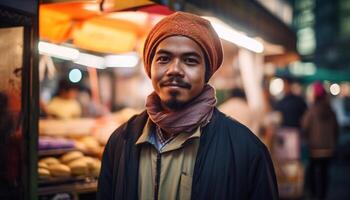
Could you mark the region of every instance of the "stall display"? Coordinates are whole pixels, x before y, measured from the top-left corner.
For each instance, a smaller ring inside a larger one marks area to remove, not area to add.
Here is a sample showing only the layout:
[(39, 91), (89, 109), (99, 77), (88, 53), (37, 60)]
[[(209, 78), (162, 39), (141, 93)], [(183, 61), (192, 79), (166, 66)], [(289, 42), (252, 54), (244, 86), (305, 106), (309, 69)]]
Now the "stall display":
[(140, 112), (140, 110), (126, 108), (119, 111), (100, 118), (82, 118), (65, 120), (59, 119), (40, 119), (39, 124), (39, 149), (38, 174), (39, 178), (38, 183), (38, 189), (39, 199), (52, 199), (56, 198), (71, 199), (83, 199), (80, 195), (87, 195), (94, 196), (97, 189), (97, 181), (101, 166), (101, 159), (104, 147), (109, 137), (117, 127), (128, 120), (131, 116)]
[[(40, 199), (51, 198), (50, 196), (62, 193), (66, 194), (69, 196), (76, 196), (81, 190), (87, 192), (96, 192), (97, 179), (100, 171), (101, 166), (101, 162), (98, 158), (86, 155), (80, 151), (75, 150), (62, 154), (64, 155), (58, 155), (44, 156), (38, 161), (39, 188), (38, 190)], [(72, 189), (76, 187), (79, 190)]]
[(100, 159), (104, 147), (92, 135), (96, 123), (96, 119), (73, 119), (69, 120), (49, 119), (41, 119), (39, 123), (39, 152), (38, 173), (39, 177), (38, 184), (38, 191), (39, 199), (53, 199), (57, 198), (70, 199), (77, 199), (82, 193), (94, 196), (97, 186), (97, 178), (99, 174), (101, 162)]
[(60, 136), (64, 137), (68, 136), (75, 137), (90, 135), (94, 126), (95, 126), (96, 120), (91, 118), (79, 118), (75, 119), (64, 120), (52, 119), (40, 119), (39, 122), (39, 135), (42, 136), (52, 136), (56, 137)]
[(59, 159), (54, 157), (45, 157), (39, 160), (38, 167), (39, 178), (42, 180), (50, 180), (51, 176), (53, 178), (61, 177), (65, 178), (66, 177), (73, 177), (82, 176), (89, 177), (87, 176), (93, 177), (97, 177), (99, 173), (101, 162), (99, 159), (89, 156), (85, 156), (82, 152), (78, 151), (70, 151), (70, 152), (63, 154)]

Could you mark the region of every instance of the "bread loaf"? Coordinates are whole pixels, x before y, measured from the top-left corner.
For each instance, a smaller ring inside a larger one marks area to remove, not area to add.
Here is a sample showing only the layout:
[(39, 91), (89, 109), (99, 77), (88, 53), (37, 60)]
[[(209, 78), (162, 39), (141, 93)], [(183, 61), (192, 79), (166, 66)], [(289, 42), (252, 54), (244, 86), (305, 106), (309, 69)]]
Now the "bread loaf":
[(60, 159), (61, 162), (65, 164), (66, 164), (72, 161), (82, 157), (84, 156), (82, 152), (78, 151), (73, 151), (69, 152), (63, 155)]
[(78, 176), (83, 175), (88, 175), (89, 173), (89, 169), (86, 162), (82, 162), (80, 157), (80, 159), (75, 160), (69, 163), (68, 165), (71, 171), (72, 175)]
[(44, 163), (49, 166), (50, 165), (55, 164), (59, 164), (60, 162), (57, 158), (53, 157), (47, 157), (42, 159), (38, 162), (40, 163)]
[(38, 168), (48, 169), (48, 165), (44, 162), (39, 162), (38, 164)]
[(57, 177), (69, 177), (71, 175), (71, 171), (69, 167), (63, 164), (51, 164), (53, 165), (49, 165), (49, 170), (52, 176)]
[(50, 177), (51, 177), (50, 171), (47, 169), (42, 168), (38, 168), (38, 174), (40, 179), (46, 179)]
[(95, 138), (90, 136), (91, 137), (85, 137), (81, 139), (80, 138), (80, 142), (84, 144), (86, 149), (87, 149), (87, 151), (95, 154), (99, 151), (100, 147), (100, 144), (99, 143)]
[(90, 171), (92, 176), (97, 177), (99, 176), (101, 168), (101, 161), (97, 160), (94, 161), (96, 162), (94, 162)]

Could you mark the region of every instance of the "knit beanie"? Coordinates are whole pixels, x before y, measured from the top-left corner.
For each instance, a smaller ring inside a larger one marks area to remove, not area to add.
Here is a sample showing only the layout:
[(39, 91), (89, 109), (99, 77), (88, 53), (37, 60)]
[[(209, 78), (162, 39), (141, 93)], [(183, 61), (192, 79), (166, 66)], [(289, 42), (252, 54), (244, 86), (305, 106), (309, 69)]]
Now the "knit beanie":
[(196, 15), (184, 12), (176, 12), (164, 18), (152, 28), (145, 42), (144, 46), (143, 55), (144, 67), (146, 72), (149, 77), (151, 77), (151, 66), (155, 51), (159, 43), (163, 40), (168, 37), (175, 36), (184, 36), (189, 38), (195, 41), (202, 49), (206, 57), (207, 65), (207, 69), (211, 70), (207, 74), (209, 75), (208, 80), (221, 65), (223, 60), (223, 54), (221, 42), (217, 34), (211, 25), (209, 21)]

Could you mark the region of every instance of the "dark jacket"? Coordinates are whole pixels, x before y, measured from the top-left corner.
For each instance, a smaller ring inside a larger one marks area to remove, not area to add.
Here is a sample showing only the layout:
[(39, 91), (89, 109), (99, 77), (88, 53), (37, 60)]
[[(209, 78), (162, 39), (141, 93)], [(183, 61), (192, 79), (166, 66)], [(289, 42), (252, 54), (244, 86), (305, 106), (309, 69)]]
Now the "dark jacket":
[[(244, 126), (226, 116), (215, 108), (211, 122), (203, 128), (200, 139), (200, 143), (195, 164), (192, 187), (191, 199), (235, 199), (239, 200), (250, 199), (267, 199), (269, 200), (278, 199), (278, 193), (275, 174), (271, 159), (267, 149), (259, 139)], [(102, 166), (98, 186), (98, 191), (97, 195), (99, 200), (125, 200), (138, 199), (138, 177), (139, 157), (140, 149), (134, 144), (141, 134), (148, 117), (147, 113), (144, 112), (139, 115), (133, 117), (126, 123), (117, 129), (111, 136), (107, 144), (103, 155)]]
[(307, 106), (303, 98), (299, 96), (292, 94), (288, 94), (278, 102), (275, 104), (274, 109), (281, 112), (282, 116), (282, 124), (280, 124), (284, 127), (292, 127), (300, 129), (301, 127), (301, 120), (304, 113), (307, 109)]

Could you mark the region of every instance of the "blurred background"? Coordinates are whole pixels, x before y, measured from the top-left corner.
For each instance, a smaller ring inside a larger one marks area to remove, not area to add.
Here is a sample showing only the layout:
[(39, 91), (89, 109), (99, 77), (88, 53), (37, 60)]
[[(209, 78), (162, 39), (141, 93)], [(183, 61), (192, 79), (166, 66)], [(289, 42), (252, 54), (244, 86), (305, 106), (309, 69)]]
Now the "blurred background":
[(209, 82), (217, 90), (218, 109), (249, 127), (263, 141), (270, 151), (274, 164), (281, 199), (350, 199), (350, 99), (350, 0), (344, 0), (188, 0), (167, 0), (159, 1), (137, 0), (122, 1), (112, 0), (31, 0), (2, 0), (0, 4), (0, 120), (0, 199), (95, 199), (97, 179), (100, 168), (102, 151), (111, 133), (133, 115), (143, 111), (146, 98), (153, 90), (150, 80), (144, 73), (142, 58), (143, 44), (150, 29), (165, 16), (177, 11), (191, 12), (209, 20), (222, 40), (225, 61)]

